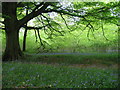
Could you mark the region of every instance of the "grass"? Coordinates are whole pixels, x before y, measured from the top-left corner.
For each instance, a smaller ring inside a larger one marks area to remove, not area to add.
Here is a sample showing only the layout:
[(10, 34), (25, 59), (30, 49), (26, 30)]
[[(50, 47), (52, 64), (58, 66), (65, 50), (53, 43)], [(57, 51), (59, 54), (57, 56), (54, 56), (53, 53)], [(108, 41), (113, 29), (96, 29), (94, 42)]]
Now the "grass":
[[(22, 58), (25, 60), (10, 62), (3, 62), (3, 88), (116, 88), (118, 85), (118, 72), (117, 68), (114, 68), (113, 65), (116, 65), (118, 62), (118, 55), (116, 54), (109, 54), (111, 55), (105, 54), (99, 54), (95, 55), (33, 55), (27, 55), (26, 58)], [(96, 67), (86, 67), (86, 65), (96, 65)], [(82, 65), (85, 67), (80, 67), (78, 66)], [(101, 65), (103, 65), (109, 68), (106, 68)], [(98, 67), (102, 67), (103, 68), (98, 68)]]
[(28, 64), (19, 62), (5, 62), (7, 63), (3, 63), (3, 88), (42, 88), (46, 87), (60, 88), (116, 88), (118, 84), (118, 78), (117, 74), (118, 74), (117, 70), (113, 69), (107, 69), (89, 68), (82, 68), (62, 66), (45, 65), (39, 64)]
[(114, 54), (101, 54), (85, 55), (30, 55), (26, 56), (25, 60), (23, 59), (22, 58), (22, 62), (38, 62), (50, 64), (62, 64), (66, 65), (77, 64), (89, 64), (96, 65), (94, 64), (99, 65), (97, 64), (102, 65), (100, 64), (109, 66), (119, 63), (118, 58), (118, 54), (116, 53), (112, 53)]

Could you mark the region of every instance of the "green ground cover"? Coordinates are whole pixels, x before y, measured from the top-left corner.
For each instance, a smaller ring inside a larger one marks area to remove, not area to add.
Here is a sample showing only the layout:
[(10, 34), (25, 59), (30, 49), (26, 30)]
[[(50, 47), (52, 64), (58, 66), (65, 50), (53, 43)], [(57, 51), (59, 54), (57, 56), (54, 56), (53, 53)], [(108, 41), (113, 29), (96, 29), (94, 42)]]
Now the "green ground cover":
[[(68, 55), (42, 55), (27, 57), (26, 60), (23, 61), (3, 62), (3, 84), (3, 88), (116, 88), (118, 85), (118, 72), (117, 67), (113, 67), (113, 65), (117, 64), (119, 62), (116, 62), (117, 56), (116, 54), (112, 55), (87, 55), (82, 56)], [(97, 63), (102, 64), (102, 65), (93, 67), (88, 66), (87, 68), (85, 65), (95, 65), (95, 63), (92, 63), (91, 64), (92, 60)], [(88, 57), (91, 61), (89, 62), (87, 61)], [(83, 67), (79, 67), (81, 64), (85, 66)], [(101, 66), (103, 65), (106, 66), (107, 68)], [(45, 58), (49, 58), (50, 59), (45, 59)], [(97, 62), (98, 59), (99, 62)], [(61, 59), (61, 63), (60, 61)]]
[(25, 58), (24, 58), (20, 61), (25, 62), (38, 62), (50, 64), (56, 64), (54, 63), (61, 64), (69, 65), (74, 64), (101, 64), (109, 66), (111, 66), (111, 65), (119, 63), (118, 57), (118, 53), (105, 54), (101, 53), (91, 53), (91, 55), (87, 54), (89, 55), (77, 55), (73, 54), (75, 55), (70, 54), (66, 55), (62, 54), (64, 55), (26, 55)]

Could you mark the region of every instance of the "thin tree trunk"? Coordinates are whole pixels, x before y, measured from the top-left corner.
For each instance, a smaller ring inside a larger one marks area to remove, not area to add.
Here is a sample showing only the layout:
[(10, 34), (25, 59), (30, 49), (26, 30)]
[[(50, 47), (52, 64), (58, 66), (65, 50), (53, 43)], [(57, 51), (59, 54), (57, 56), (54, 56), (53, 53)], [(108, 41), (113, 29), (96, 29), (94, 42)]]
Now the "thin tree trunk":
[(26, 51), (26, 42), (27, 32), (27, 28), (25, 28), (24, 36), (23, 41), (23, 51)]
[[(26, 22), (26, 26), (23, 39), (23, 51), (26, 51), (26, 44), (27, 32), (27, 24)], [(28, 14), (28, 8), (29, 8), (27, 4), (26, 13), (26, 17)]]

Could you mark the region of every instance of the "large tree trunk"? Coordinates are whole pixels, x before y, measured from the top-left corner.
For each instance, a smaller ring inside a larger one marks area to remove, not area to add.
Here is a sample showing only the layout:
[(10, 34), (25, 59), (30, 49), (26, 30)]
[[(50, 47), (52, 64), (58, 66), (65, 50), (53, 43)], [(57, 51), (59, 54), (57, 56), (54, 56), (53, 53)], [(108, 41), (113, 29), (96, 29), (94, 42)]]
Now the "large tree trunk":
[(41, 8), (36, 11), (32, 10), (34, 11), (32, 12), (21, 19), (19, 20), (17, 20), (17, 2), (2, 2), (2, 13), (4, 20), (5, 29), (6, 35), (6, 46), (5, 53), (3, 55), (3, 61), (14, 60), (18, 59), (18, 57), (22, 55), (22, 54), (19, 43), (19, 31), (20, 27), (26, 23), (30, 20), (39, 15), (49, 6), (49, 3), (45, 3)]
[(3, 61), (13, 60), (17, 60), (21, 55), (22, 57), (22, 54), (19, 43), (19, 32), (16, 30), (12, 31), (14, 32), (6, 32), (6, 47), (5, 51), (3, 55)]
[(3, 55), (3, 61), (14, 60), (18, 59), (18, 57), (22, 55), (22, 54), (19, 43), (19, 31), (20, 27), (18, 23), (16, 12), (17, 3), (15, 2), (4, 2), (6, 3), (2, 3), (2, 10), (3, 8), (2, 12), (4, 20), (5, 27), (6, 39), (6, 47), (5, 51)]

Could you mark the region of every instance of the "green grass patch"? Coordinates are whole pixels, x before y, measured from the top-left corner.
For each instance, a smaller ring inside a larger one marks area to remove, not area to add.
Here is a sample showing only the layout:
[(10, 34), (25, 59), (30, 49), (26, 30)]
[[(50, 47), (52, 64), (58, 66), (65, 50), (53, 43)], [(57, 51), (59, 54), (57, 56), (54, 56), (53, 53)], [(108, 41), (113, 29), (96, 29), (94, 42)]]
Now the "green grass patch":
[(118, 74), (117, 70), (113, 69), (107, 69), (89, 68), (82, 68), (62, 66), (44, 65), (39, 64), (35, 64), (16, 62), (5, 62), (7, 63), (3, 63), (3, 88), (46, 88), (50, 87), (53, 88), (116, 88), (118, 84)]
[(62, 64), (68, 65), (73, 64), (101, 64), (105, 65), (110, 66), (114, 64), (118, 64), (119, 60), (118, 62), (118, 54), (116, 53), (117, 54), (113, 53), (115, 54), (100, 54), (86, 55), (27, 55), (26, 58), (23, 59), (22, 62), (38, 62), (50, 64), (55, 64), (53, 63)]

